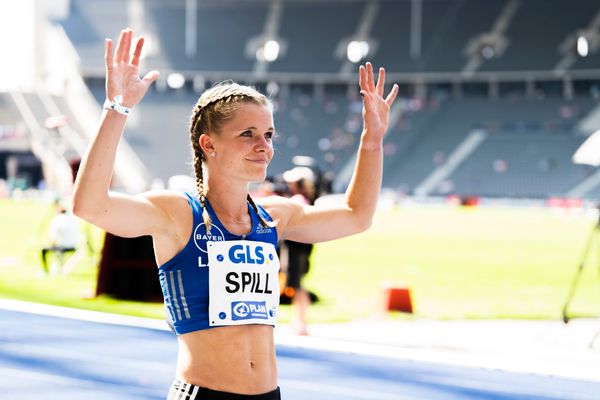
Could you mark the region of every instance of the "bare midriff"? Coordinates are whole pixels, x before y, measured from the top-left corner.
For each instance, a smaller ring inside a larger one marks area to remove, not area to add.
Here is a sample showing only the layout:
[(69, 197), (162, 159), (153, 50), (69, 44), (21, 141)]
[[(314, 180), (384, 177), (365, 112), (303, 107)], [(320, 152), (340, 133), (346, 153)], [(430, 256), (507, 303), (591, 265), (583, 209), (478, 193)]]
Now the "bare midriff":
[(188, 333), (178, 336), (179, 348), (176, 375), (178, 379), (191, 384), (216, 390), (242, 394), (261, 394), (277, 389), (277, 372), (273, 332), (273, 327), (269, 325), (240, 325), (215, 328)]

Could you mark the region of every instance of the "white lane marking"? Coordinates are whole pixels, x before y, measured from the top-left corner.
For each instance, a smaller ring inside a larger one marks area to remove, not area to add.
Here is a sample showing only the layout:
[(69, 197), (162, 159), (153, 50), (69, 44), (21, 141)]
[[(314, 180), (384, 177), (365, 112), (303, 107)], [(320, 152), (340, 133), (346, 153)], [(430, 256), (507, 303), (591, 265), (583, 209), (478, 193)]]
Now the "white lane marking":
[(163, 319), (157, 319), (127, 316), (96, 311), (86, 310), (35, 303), (21, 301), (8, 299), (0, 299), (0, 309), (23, 312), (27, 313), (71, 319), (93, 322), (136, 327), (141, 327), (167, 331), (171, 330)]
[(563, 359), (557, 362), (555, 358), (543, 353), (531, 354), (520, 354), (513, 352), (491, 351), (481, 351), (465, 349), (448, 350), (442, 349), (419, 349), (397, 346), (312, 337), (290, 336), (276, 335), (276, 344), (294, 348), (315, 350), (346, 354), (353, 354), (399, 360), (421, 362), (453, 366), (491, 370), (499, 370), (512, 373), (527, 374), (534, 374), (539, 376), (556, 377), (600, 382), (600, 364), (590, 364), (591, 357), (586, 357)]

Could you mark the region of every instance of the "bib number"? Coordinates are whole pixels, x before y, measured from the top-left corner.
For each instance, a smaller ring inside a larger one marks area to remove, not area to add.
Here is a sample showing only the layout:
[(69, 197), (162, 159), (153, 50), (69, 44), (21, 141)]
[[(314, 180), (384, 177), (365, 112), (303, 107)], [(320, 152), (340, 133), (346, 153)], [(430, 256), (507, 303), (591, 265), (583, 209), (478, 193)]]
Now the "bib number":
[(209, 326), (218, 326), (252, 324), (264, 324), (275, 325), (277, 309), (279, 304), (279, 289), (278, 274), (280, 266), (275, 247), (269, 243), (241, 240), (233, 241), (207, 242), (209, 274)]

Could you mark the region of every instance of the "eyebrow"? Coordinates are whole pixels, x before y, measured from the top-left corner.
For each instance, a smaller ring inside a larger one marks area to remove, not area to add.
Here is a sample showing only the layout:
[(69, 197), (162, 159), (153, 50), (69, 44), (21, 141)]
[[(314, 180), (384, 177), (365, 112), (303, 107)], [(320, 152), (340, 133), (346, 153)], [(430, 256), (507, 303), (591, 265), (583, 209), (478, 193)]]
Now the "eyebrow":
[[(249, 127), (248, 127), (242, 130), (257, 130), (259, 129), (253, 126)], [(270, 130), (274, 131), (275, 129), (274, 127), (270, 127), (266, 130)]]

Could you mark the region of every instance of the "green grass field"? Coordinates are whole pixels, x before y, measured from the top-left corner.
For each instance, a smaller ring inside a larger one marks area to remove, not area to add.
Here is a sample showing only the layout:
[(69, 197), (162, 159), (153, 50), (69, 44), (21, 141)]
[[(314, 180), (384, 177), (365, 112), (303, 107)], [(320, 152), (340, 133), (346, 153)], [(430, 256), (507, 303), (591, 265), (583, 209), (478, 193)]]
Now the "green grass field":
[[(309, 311), (309, 322), (328, 322), (383, 317), (384, 284), (402, 285), (411, 289), (415, 311), (414, 315), (395, 313), (385, 316), (391, 318), (515, 318), (560, 319), (562, 307), (587, 240), (595, 224), (595, 216), (581, 212), (541, 209), (478, 208), (470, 209), (439, 206), (406, 206), (378, 213), (370, 231), (353, 237), (317, 245), (313, 254), (311, 270), (305, 281), (306, 286), (321, 298)], [(1, 235), (0, 248), (0, 297), (142, 316), (163, 318), (162, 305), (121, 301), (106, 297), (90, 298), (95, 289), (96, 259), (85, 258), (68, 276), (45, 277), (41, 273), (39, 250), (44, 243), (44, 232), (52, 214), (51, 205), (37, 201), (18, 201), (0, 200)], [(570, 310), (573, 316), (600, 316), (600, 237), (587, 261)], [(89, 231), (96, 249), (100, 248), (103, 235), (99, 230), (82, 224)], [(286, 323), (290, 317), (289, 307), (282, 305), (281, 320)]]

